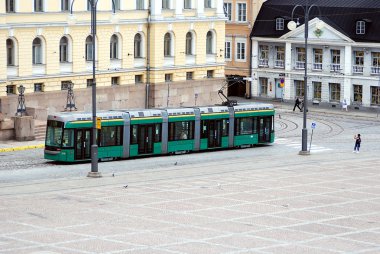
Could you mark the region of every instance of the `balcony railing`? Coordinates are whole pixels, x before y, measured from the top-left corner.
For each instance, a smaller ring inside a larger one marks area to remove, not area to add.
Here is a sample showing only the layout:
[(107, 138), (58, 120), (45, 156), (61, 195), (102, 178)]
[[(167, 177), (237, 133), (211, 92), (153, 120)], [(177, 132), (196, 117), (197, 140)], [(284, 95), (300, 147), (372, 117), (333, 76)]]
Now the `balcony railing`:
[(303, 61), (296, 61), (296, 65), (295, 68), (298, 69), (305, 69), (305, 62)]
[(322, 70), (322, 63), (313, 63), (313, 70)]
[(361, 65), (353, 65), (353, 73), (360, 74), (364, 73), (363, 72), (364, 67)]
[(275, 60), (275, 68), (284, 68), (284, 60)]
[(331, 72), (339, 72), (341, 69), (341, 65), (339, 64), (331, 64), (330, 69)]
[(259, 66), (264, 67), (268, 67), (269, 66), (268, 63), (268, 59), (259, 59)]
[(372, 66), (371, 69), (371, 74), (374, 74), (379, 75), (380, 73), (380, 67)]

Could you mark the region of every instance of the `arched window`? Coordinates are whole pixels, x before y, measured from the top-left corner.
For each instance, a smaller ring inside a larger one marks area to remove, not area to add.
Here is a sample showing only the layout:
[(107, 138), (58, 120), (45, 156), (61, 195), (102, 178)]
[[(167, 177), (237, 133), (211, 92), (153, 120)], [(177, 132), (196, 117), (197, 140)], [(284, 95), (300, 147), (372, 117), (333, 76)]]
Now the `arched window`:
[(213, 33), (210, 31), (209, 30), (206, 36), (206, 54), (212, 54), (214, 53), (213, 46)]
[(65, 36), (60, 39), (59, 52), (60, 62), (68, 62), (68, 40)]
[(118, 39), (117, 35), (113, 34), (115, 35), (112, 35), (110, 42), (110, 59), (118, 59)]
[(90, 35), (86, 38), (85, 47), (85, 57), (86, 61), (92, 61), (93, 59), (93, 47), (92, 49), (93, 40), (91, 35)]
[(12, 39), (8, 39), (6, 40), (7, 54), (7, 65), (10, 66), (14, 66), (15, 64), (15, 47), (14, 43)]
[(191, 32), (188, 32), (186, 35), (186, 55), (193, 55), (193, 36)]
[(142, 56), (142, 38), (141, 34), (137, 33), (134, 38), (134, 57), (137, 58), (141, 58)]
[(166, 33), (164, 37), (164, 56), (167, 57), (172, 56), (172, 40), (171, 35), (170, 33)]
[(36, 38), (33, 40), (32, 49), (32, 63), (35, 64), (42, 64), (42, 42), (40, 38)]

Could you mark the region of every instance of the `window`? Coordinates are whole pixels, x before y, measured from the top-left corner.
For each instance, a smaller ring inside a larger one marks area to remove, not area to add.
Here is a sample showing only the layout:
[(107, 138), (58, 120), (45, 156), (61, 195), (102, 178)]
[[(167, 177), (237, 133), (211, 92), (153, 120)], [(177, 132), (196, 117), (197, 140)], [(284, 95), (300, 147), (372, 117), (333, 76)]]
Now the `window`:
[(162, 0), (162, 9), (170, 9), (170, 0)]
[(204, 7), (207, 8), (212, 8), (212, 0), (205, 0), (204, 3)]
[(16, 94), (16, 86), (14, 85), (7, 85), (6, 87), (6, 91), (7, 95)]
[(312, 83), (313, 85), (313, 99), (320, 100), (321, 100), (322, 83), (320, 82), (314, 82)]
[(143, 75), (135, 75), (135, 82), (136, 84), (141, 83), (143, 83)]
[[(120, 4), (120, 0), (114, 0), (113, 3), (114, 1), (114, 6), (115, 10), (120, 10), (121, 9)], [(111, 2), (112, 5), (112, 0), (110, 0)]]
[(15, 12), (15, 0), (6, 0), (6, 11), (7, 13), (11, 13)]
[(339, 71), (341, 69), (340, 66), (340, 50), (331, 50), (331, 71)]
[(296, 69), (304, 69), (305, 67), (305, 48), (301, 48), (297, 47), (296, 50), (296, 56), (297, 54), (296, 61)]
[(87, 84), (87, 87), (89, 87), (93, 86), (94, 80), (92, 79), (88, 79), (86, 80)]
[(268, 95), (268, 78), (264, 78), (260, 77), (259, 79), (260, 85), (260, 96), (264, 96), (263, 95), (265, 96)]
[(362, 102), (363, 89), (362, 85), (353, 85), (353, 96), (354, 94), (353, 101), (356, 103), (361, 104)]
[(365, 21), (357, 21), (356, 24), (356, 34), (365, 34)]
[(232, 3), (224, 3), (224, 9), (225, 17), (227, 17), (228, 21), (232, 21)]
[(184, 9), (191, 9), (192, 8), (191, 4), (191, 0), (184, 0)]
[(214, 70), (207, 70), (207, 78), (213, 78), (214, 76)]
[(315, 49), (317, 48), (313, 49), (313, 61), (314, 59), (313, 65), (313, 69), (316, 70), (322, 70), (323, 54), (323, 53), (322, 49)]
[(186, 80), (193, 80), (193, 72), (186, 72)]
[(99, 142), (100, 147), (109, 146), (121, 146), (122, 144), (122, 128), (124, 127), (120, 126), (102, 126), (102, 127), (99, 134), (100, 137)]
[(354, 51), (354, 56), (355, 60), (354, 58), (355, 65), (363, 66), (364, 64), (364, 52), (362, 51)]
[(206, 37), (206, 54), (211, 54), (215, 53), (213, 51), (213, 33), (210, 31), (208, 31)]
[(43, 0), (34, 0), (34, 11), (37, 12), (43, 12), (44, 10), (44, 4)]
[(43, 92), (43, 87), (44, 89), (43, 83), (35, 83), (34, 86), (34, 92)]
[(194, 128), (195, 124), (194, 121), (181, 121), (179, 122), (170, 122), (169, 125), (169, 141), (187, 140), (194, 139)]
[(276, 29), (277, 31), (284, 30), (284, 18), (276, 18)]
[(246, 20), (246, 3), (238, 3), (237, 6), (238, 21), (241, 22), (245, 22)]
[(91, 35), (90, 35), (86, 38), (85, 47), (85, 57), (86, 61), (92, 61), (94, 56), (93, 55), (93, 40)]
[(226, 41), (225, 44), (225, 57), (226, 61), (228, 58), (230, 61), (231, 57), (231, 41)]
[(61, 0), (61, 11), (69, 11), (70, 5), (69, 7), (70, 3), (70, 0)]
[(171, 82), (172, 80), (173, 74), (165, 74), (165, 82)]
[(269, 54), (269, 46), (267, 45), (260, 45), (259, 48), (259, 66), (263, 66), (266, 67), (268, 66)]
[(186, 35), (186, 47), (185, 51), (186, 55), (193, 55), (193, 36), (191, 32), (188, 32)]
[(276, 54), (275, 67), (280, 68), (284, 68), (285, 56), (285, 47), (283, 46), (276, 46)]
[(371, 72), (373, 74), (380, 74), (380, 52), (373, 52), (371, 53), (372, 57), (372, 61)]
[(371, 86), (371, 105), (380, 105), (380, 87), (376, 86)]
[(87, 1), (87, 11), (91, 11), (91, 5), (90, 1)]
[(164, 56), (167, 57), (172, 56), (172, 41), (170, 33), (166, 33), (164, 37)]
[(61, 38), (59, 48), (59, 52), (60, 62), (68, 62), (68, 40), (65, 36)]
[(237, 60), (245, 60), (245, 45), (247, 45), (243, 42), (237, 42)]
[(257, 118), (255, 117), (244, 117), (242, 118), (236, 118), (235, 123), (235, 135), (247, 135), (256, 134), (257, 132)]
[(329, 84), (330, 88), (330, 101), (335, 102), (339, 102), (340, 100), (340, 84), (338, 83), (331, 83)]
[(111, 84), (112, 86), (116, 85), (120, 85), (120, 77), (111, 77)]
[(136, 0), (136, 10), (144, 10), (145, 6), (144, 8), (144, 0)]
[(117, 34), (116, 36), (115, 34), (111, 36), (110, 45), (110, 59), (118, 59), (118, 39)]
[(68, 90), (68, 87), (70, 83), (73, 83), (70, 81), (61, 81), (61, 90)]
[(7, 54), (7, 65), (10, 66), (14, 66), (15, 64), (15, 45), (13, 40), (12, 39), (8, 39), (6, 40)]
[(142, 38), (141, 34), (137, 33), (134, 38), (134, 57), (137, 58), (141, 58), (142, 56)]
[(40, 38), (36, 38), (33, 40), (32, 51), (32, 63), (35, 64), (42, 64), (42, 42)]
[(304, 96), (304, 81), (302, 80), (294, 80), (295, 90), (295, 95), (296, 97), (300, 96), (300, 97)]

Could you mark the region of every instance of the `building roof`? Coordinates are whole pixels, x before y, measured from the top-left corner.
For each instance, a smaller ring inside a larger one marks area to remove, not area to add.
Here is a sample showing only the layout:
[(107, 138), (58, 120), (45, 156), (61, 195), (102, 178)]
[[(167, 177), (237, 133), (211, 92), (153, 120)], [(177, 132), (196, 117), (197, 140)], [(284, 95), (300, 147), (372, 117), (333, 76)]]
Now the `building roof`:
[[(332, 27), (357, 42), (380, 42), (380, 19), (378, 18), (380, 14), (380, 0), (309, 0), (309, 6), (316, 4), (317, 8), (313, 7), (310, 11), (309, 21), (315, 17), (319, 18)], [(295, 5), (300, 5), (305, 6), (306, 0), (269, 0), (263, 3), (252, 30), (251, 36), (258, 37), (262, 37), (277, 38), (289, 32), (287, 24), (291, 19), (292, 11)], [(360, 20), (365, 21), (366, 27), (365, 34), (356, 34), (356, 22)], [(285, 18), (285, 30), (275, 30), (275, 19), (279, 17)], [(293, 20), (299, 18), (299, 23), (304, 24), (304, 12), (301, 8), (297, 8), (294, 13)]]

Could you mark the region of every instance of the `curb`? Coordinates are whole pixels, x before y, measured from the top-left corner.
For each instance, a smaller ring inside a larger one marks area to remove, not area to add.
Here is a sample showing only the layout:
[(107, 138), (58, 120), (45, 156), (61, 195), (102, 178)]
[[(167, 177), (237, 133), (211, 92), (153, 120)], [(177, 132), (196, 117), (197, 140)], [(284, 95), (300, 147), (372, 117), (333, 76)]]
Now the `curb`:
[(9, 152), (25, 150), (31, 149), (44, 148), (45, 145), (43, 144), (39, 144), (37, 145), (21, 146), (20, 147), (8, 148), (0, 148), (0, 153), (5, 152)]

